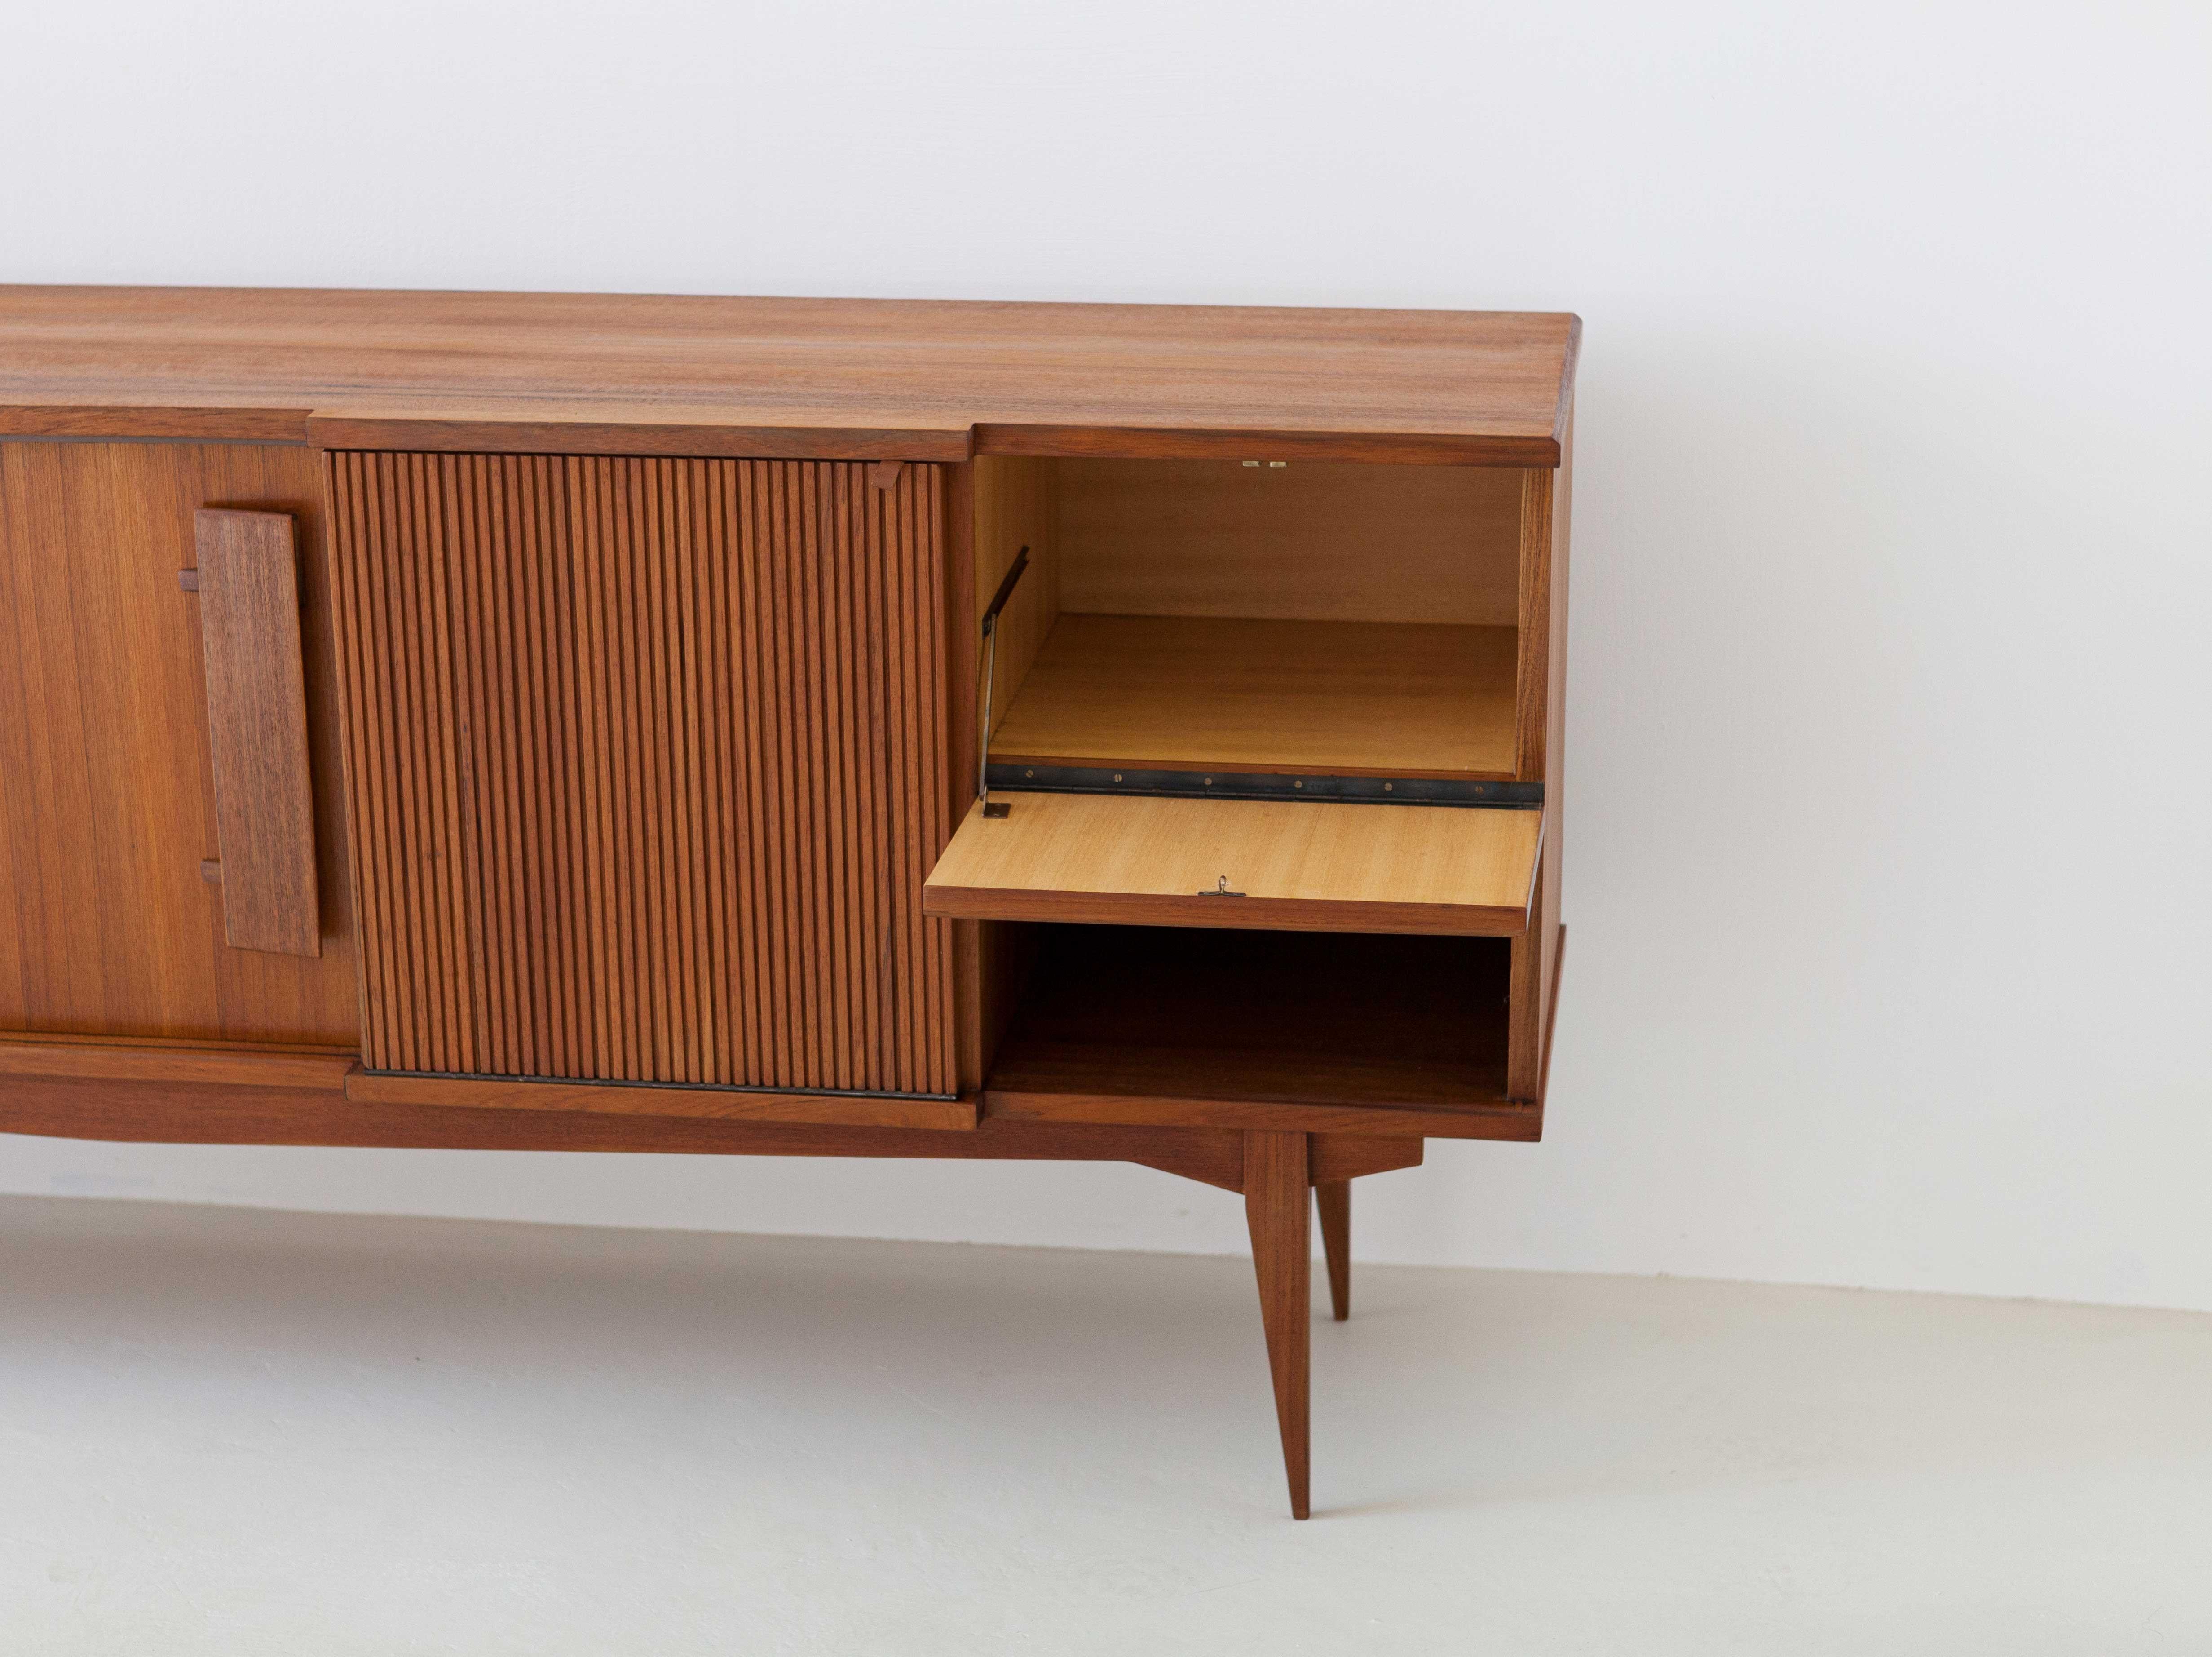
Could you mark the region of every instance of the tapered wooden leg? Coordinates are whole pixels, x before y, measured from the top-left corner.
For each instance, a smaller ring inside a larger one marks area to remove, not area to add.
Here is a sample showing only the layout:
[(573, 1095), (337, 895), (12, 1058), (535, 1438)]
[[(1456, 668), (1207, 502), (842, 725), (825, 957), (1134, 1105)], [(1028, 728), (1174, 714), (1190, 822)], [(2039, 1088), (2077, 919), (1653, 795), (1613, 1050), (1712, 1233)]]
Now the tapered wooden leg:
[(1348, 1318), (1351, 1280), (1350, 1267), (1351, 1181), (1316, 1182), (1313, 1188), (1319, 1215), (1334, 1319), (1341, 1322)]
[(1309, 1415), (1310, 1250), (1310, 1162), (1307, 1136), (1300, 1132), (1249, 1132), (1244, 1136), (1244, 1193), (1293, 1518), (1309, 1517)]

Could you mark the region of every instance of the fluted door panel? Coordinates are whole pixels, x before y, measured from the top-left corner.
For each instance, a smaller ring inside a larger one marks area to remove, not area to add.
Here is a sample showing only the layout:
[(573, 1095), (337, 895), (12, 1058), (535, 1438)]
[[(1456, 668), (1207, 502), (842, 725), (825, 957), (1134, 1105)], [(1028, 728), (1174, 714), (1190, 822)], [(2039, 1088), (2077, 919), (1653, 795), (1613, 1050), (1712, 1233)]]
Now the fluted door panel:
[(364, 1064), (391, 1071), (933, 1095), (954, 1092), (951, 934), (921, 911), (921, 882), (951, 831), (946, 738), (943, 483), (939, 468), (908, 464), (886, 483), (859, 464), (340, 452), (330, 455), (335, 579), (364, 956)]

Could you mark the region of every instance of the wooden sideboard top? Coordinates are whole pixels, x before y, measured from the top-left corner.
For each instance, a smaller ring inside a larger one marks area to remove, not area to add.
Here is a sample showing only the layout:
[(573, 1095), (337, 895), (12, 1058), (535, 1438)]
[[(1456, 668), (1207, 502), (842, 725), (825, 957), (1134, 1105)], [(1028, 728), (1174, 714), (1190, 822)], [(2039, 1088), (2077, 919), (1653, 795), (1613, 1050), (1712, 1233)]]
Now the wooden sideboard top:
[(179, 437), (369, 448), (962, 460), (975, 453), (1384, 460), (1533, 467), (1559, 464), (1581, 325), (1573, 314), (407, 291), (0, 286), (0, 435)]

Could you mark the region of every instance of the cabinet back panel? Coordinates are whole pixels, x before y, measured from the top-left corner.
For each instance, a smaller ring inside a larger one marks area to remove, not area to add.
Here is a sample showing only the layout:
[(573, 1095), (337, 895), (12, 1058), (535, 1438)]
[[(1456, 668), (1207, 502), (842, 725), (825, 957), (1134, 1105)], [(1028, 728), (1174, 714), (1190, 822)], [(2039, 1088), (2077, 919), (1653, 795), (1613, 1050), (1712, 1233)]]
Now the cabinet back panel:
[(1516, 623), (1522, 473), (1510, 469), (1294, 461), (1280, 469), (1224, 461), (1059, 460), (1055, 461), (1060, 551), (1060, 608), (1071, 612), (1513, 626)]
[[(356, 1038), (358, 996), (343, 832), (343, 800), (316, 456), (298, 447), (176, 443), (0, 441), (0, 1029), (351, 1047)], [(289, 513), (295, 529), (320, 914), (320, 956), (273, 955), (226, 944), (222, 888), (202, 879), (201, 861), (219, 858), (198, 598), (179, 588), (179, 570), (197, 568), (193, 514), (209, 506)]]
[(364, 928), (378, 943), (366, 965), (365, 1062), (387, 1071), (945, 1095), (954, 1091), (950, 927), (921, 917), (920, 885), (950, 835), (943, 482), (938, 467), (909, 464), (884, 488), (860, 464), (342, 452), (331, 457), (340, 626)]

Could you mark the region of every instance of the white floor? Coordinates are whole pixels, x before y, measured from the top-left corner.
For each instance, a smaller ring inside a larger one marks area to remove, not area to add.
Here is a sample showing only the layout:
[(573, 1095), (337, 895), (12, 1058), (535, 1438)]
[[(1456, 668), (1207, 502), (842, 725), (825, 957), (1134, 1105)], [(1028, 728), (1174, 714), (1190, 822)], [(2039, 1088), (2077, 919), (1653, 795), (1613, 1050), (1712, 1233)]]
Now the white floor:
[(1286, 1520), (1249, 1266), (1237, 1260), (375, 1219), (0, 1198), (0, 1653), (66, 1654), (1023, 1653), (2191, 1654), (2212, 1653), (2212, 1316), (1674, 1281), (1393, 1268), (1359, 1271), (1352, 1323), (1316, 1322), (1316, 1520)]

